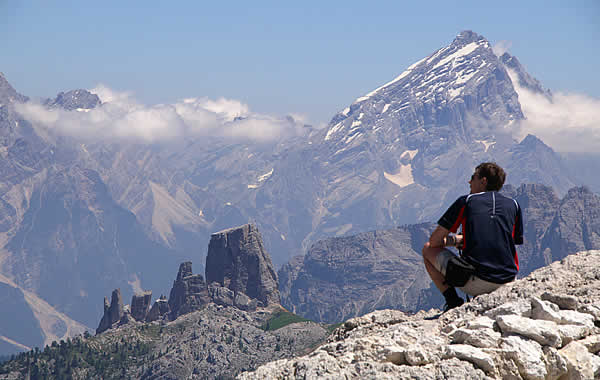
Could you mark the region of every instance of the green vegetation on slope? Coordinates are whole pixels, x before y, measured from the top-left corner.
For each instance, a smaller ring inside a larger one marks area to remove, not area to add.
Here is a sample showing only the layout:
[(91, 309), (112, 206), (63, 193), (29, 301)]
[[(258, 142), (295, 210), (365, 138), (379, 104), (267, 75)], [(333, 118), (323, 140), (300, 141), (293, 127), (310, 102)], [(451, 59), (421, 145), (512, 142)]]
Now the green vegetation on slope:
[(311, 321), (292, 313), (286, 310), (281, 310), (274, 313), (261, 327), (264, 331), (273, 331), (283, 327), (290, 324), (300, 322), (306, 322)]
[(82, 375), (86, 378), (114, 378), (116, 374), (125, 375), (132, 363), (137, 363), (144, 368), (144, 364), (149, 364), (151, 360), (148, 354), (151, 348), (150, 344), (140, 341), (128, 341), (124, 339), (100, 346), (91, 339), (85, 339), (78, 337), (72, 340), (53, 342), (51, 346), (46, 346), (42, 351), (37, 346), (34, 350), (16, 355), (10, 361), (0, 364), (0, 377), (5, 374), (18, 372), (24, 378), (28, 376), (33, 379), (71, 379)]

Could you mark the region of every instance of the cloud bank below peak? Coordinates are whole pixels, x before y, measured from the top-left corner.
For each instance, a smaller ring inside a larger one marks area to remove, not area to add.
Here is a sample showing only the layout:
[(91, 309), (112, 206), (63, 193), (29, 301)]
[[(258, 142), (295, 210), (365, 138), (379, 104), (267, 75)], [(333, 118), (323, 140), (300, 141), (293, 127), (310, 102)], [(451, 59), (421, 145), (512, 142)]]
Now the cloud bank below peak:
[(514, 135), (520, 139), (529, 134), (535, 135), (558, 152), (584, 152), (597, 153), (600, 145), (600, 99), (595, 98), (585, 95), (573, 93), (554, 92), (551, 98), (543, 94), (537, 93), (520, 86), (515, 73), (509, 70), (509, 74), (517, 92), (522, 109), (526, 119), (515, 126)]
[(237, 100), (221, 98), (215, 100), (204, 97), (200, 98), (187, 98), (172, 104), (143, 105), (136, 100), (131, 93), (115, 91), (103, 85), (99, 85), (90, 91), (98, 96), (103, 104), (93, 109), (70, 111), (59, 108), (49, 108), (39, 103), (29, 102), (17, 105), (16, 108), (22, 117), (35, 125), (56, 133), (72, 136), (84, 139), (107, 140), (115, 139), (151, 143), (209, 136), (267, 142), (307, 133), (302, 121), (291, 117), (279, 117), (251, 112), (249, 106)]

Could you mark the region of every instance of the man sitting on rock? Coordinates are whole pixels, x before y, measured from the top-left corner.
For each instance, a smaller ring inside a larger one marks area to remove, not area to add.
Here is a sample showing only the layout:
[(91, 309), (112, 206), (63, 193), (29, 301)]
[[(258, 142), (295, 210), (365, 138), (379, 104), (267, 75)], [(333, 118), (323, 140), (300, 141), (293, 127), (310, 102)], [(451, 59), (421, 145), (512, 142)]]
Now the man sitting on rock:
[[(423, 248), (422, 252), (426, 269), (437, 288), (442, 292), (446, 301), (446, 311), (461, 305), (465, 302), (456, 292), (455, 287), (472, 296), (492, 292), (504, 284), (514, 280), (519, 268), (515, 244), (523, 244), (523, 226), (521, 209), (517, 201), (499, 194), (506, 177), (504, 170), (495, 163), (486, 162), (477, 166), (470, 180), (470, 194), (459, 197), (438, 221), (438, 225)], [(457, 256), (445, 246), (462, 247), (462, 256)], [(462, 234), (449, 236), (450, 232), (455, 233), (460, 225)]]

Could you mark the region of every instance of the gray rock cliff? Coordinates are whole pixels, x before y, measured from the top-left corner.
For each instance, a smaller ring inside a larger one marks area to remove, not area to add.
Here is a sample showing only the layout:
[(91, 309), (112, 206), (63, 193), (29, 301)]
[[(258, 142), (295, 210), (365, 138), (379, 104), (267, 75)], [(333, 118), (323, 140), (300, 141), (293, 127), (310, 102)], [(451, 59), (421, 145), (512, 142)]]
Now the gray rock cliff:
[(283, 304), (288, 309), (309, 319), (330, 323), (337, 322), (378, 309), (394, 308), (413, 312), (428, 305), (423, 305), (422, 294), (430, 285), (423, 263), (420, 251), (434, 227), (432, 224), (406, 226), (388, 230), (379, 230), (346, 237), (332, 238), (317, 242), (310, 249), (299, 266), (297, 261), (283, 267), (279, 273)]
[(152, 294), (152, 291), (146, 291), (139, 294), (135, 294), (132, 296), (131, 307), (131, 315), (135, 320), (140, 321), (144, 321), (148, 313), (150, 306)]
[(256, 299), (264, 305), (280, 304), (280, 296), (278, 288), (278, 278), (271, 260), (264, 247), (261, 236), (256, 226), (252, 224), (247, 224), (242, 226), (222, 231), (212, 235), (208, 250), (206, 262), (206, 279), (209, 284), (216, 282), (221, 286), (230, 289), (235, 294), (242, 293), (251, 298)]

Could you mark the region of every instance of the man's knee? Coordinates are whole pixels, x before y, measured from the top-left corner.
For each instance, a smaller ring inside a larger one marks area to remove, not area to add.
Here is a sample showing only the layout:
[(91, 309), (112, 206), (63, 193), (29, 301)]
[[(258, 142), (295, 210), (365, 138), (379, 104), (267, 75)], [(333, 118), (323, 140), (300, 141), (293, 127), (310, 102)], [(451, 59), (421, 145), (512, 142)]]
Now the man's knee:
[(430, 246), (430, 242), (426, 242), (423, 247), (422, 250), (422, 254), (424, 258), (425, 256), (427, 251), (429, 250)]

